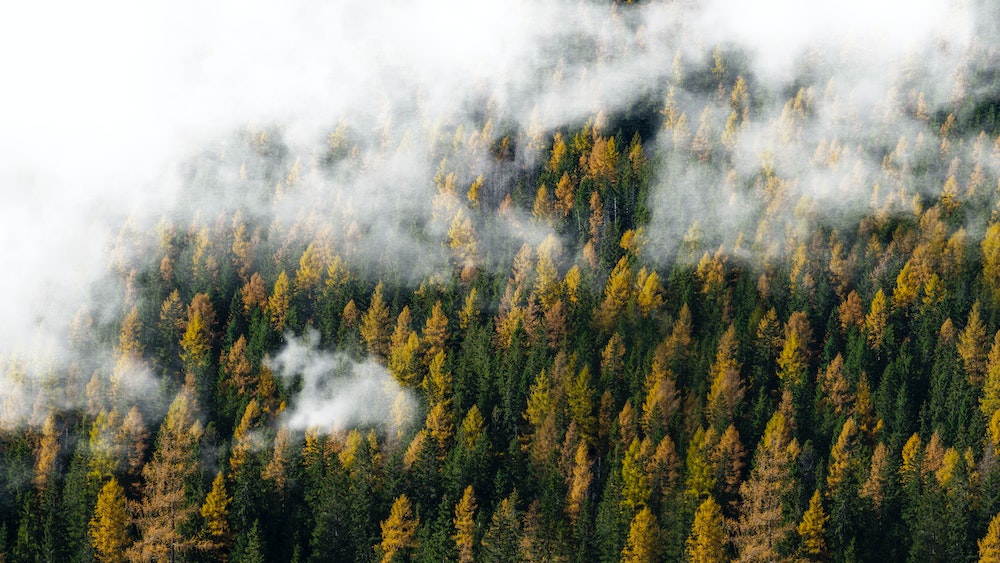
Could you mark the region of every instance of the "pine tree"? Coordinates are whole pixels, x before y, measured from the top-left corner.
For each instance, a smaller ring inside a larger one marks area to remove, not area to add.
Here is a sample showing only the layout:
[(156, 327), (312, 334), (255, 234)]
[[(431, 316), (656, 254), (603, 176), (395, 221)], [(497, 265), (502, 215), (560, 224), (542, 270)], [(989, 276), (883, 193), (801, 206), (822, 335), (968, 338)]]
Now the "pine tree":
[(492, 515), (491, 520), (482, 540), (481, 561), (491, 563), (514, 561), (518, 559), (518, 548), (522, 533), (520, 516), (516, 506), (518, 501), (518, 495), (516, 490), (498, 504)]

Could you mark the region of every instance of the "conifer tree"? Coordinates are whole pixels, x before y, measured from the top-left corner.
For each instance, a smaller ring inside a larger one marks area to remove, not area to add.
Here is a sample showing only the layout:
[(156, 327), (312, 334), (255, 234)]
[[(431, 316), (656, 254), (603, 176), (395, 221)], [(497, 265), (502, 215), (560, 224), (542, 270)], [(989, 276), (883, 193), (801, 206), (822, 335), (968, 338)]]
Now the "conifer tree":
[(991, 519), (988, 526), (986, 534), (982, 539), (978, 540), (979, 558), (979, 563), (1000, 563), (1000, 513)]
[(651, 563), (659, 560), (661, 552), (659, 538), (661, 533), (656, 518), (648, 507), (643, 507), (635, 516), (631, 522), (626, 543), (621, 555), (621, 562), (626, 563)]
[(128, 514), (124, 490), (115, 478), (111, 477), (105, 484), (98, 495), (96, 507), (89, 527), (91, 542), (96, 559), (101, 563), (124, 563), (126, 550), (129, 544), (129, 533), (130, 519)]
[(808, 558), (813, 561), (825, 561), (828, 557), (827, 547), (824, 537), (829, 518), (823, 510), (822, 499), (818, 488), (812, 496), (809, 505), (798, 526), (797, 531), (803, 542), (803, 550)]
[(388, 563), (404, 552), (417, 546), (416, 532), (419, 525), (419, 519), (414, 515), (410, 501), (406, 495), (402, 494), (394, 501), (387, 519), (381, 522), (382, 541), (376, 547), (381, 556), (382, 563)]
[(477, 509), (477, 503), (472, 485), (466, 487), (460, 500), (455, 509), (455, 516), (453, 522), (456, 530), (453, 536), (459, 555), (459, 563), (471, 563), (474, 559), (474, 555), (475, 513)]
[(360, 333), (366, 344), (369, 354), (378, 359), (384, 361), (388, 356), (390, 340), (390, 334), (388, 330), (389, 318), (389, 309), (383, 298), (383, 284), (379, 283), (372, 294), (369, 307), (361, 319)]
[(212, 555), (214, 559), (225, 562), (227, 553), (231, 543), (231, 534), (228, 520), (229, 514), (229, 509), (232, 499), (227, 492), (222, 472), (220, 471), (216, 475), (211, 488), (200, 510), (200, 514), (204, 522), (202, 538), (198, 547)]
[(726, 550), (727, 539), (722, 512), (720, 507), (713, 497), (709, 496), (699, 506), (695, 513), (691, 531), (686, 541), (686, 553), (689, 560), (693, 563), (718, 563), (728, 561)]

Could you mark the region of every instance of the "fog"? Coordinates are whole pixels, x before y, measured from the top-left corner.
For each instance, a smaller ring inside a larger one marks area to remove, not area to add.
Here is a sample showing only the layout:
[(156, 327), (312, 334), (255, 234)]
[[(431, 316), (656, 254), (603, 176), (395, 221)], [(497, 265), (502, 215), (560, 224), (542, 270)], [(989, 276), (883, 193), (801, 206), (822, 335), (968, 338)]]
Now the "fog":
[[(302, 188), (253, 210), (262, 221), (297, 217), (325, 206), (350, 208), (362, 234), (355, 257), (363, 268), (372, 255), (395, 257), (418, 278), (449, 267), (442, 239), (447, 225), (436, 224), (433, 177), (439, 165), (421, 137), (443, 129), (474, 137), (486, 110), (508, 129), (529, 136), (577, 127), (599, 111), (615, 113), (644, 98), (664, 99), (671, 85), (694, 134), (703, 112), (716, 132), (725, 127), (728, 103), (712, 103), (675, 69), (706, 69), (717, 51), (749, 81), (753, 107), (730, 150), (736, 184), (746, 183), (768, 158), (791, 187), (790, 204), (773, 227), (750, 232), (771, 259), (784, 257), (783, 239), (790, 231), (868, 211), (882, 162), (881, 145), (891, 150), (901, 135), (915, 138), (926, 124), (906, 111), (911, 93), (920, 92), (928, 113), (947, 109), (965, 80), (958, 71), (972, 48), (996, 34), (975, 2), (845, 0), (808, 4), (786, 0), (747, 3), (733, 0), (651, 2), (629, 7), (557, 0), (501, 2), (418, 1), (166, 2), (137, 3), (100, 0), (83, 3), (44, 1), (12, 5), (0, 23), (0, 62), (6, 86), (0, 94), (0, 238), (4, 244), (0, 293), (7, 300), (0, 323), (0, 354), (50, 358), (67, 365), (65, 346), (71, 318), (89, 297), (94, 313), (121, 308), (121, 302), (103, 303), (93, 285), (103, 278), (121, 225), (130, 216), (142, 233), (162, 217), (211, 216), (245, 194), (235, 182), (244, 161), (228, 140), (245, 130), (278, 130), (290, 152), (281, 163), (305, 162)], [(760, 204), (732, 185), (728, 170), (679, 164), (668, 130), (647, 141), (647, 152), (659, 154), (648, 234), (655, 258), (672, 256), (693, 222), (699, 222), (707, 247), (731, 242), (753, 222)], [(361, 172), (327, 178), (308, 173), (330, 133), (343, 125), (361, 151)], [(551, 233), (515, 213), (484, 236), (484, 245), (514, 237), (535, 245)], [(810, 116), (795, 136), (782, 135), (782, 110), (798, 88), (813, 86)], [(509, 191), (516, 170), (489, 163), (476, 151), (459, 156), (489, 171), (490, 190)], [(809, 163), (820, 144), (836, 139), (848, 150), (835, 168)], [(294, 426), (345, 420), (327, 405), (289, 415)], [(523, 143), (514, 166), (531, 167), (544, 157), (546, 148)], [(192, 178), (210, 178), (215, 190), (201, 199), (189, 199)], [(400, 216), (428, 226), (430, 237), (416, 239), (400, 223)], [(793, 213), (802, 194), (815, 204), (808, 222)], [(331, 218), (316, 228), (344, 229), (348, 226)], [(142, 261), (138, 249), (125, 259)]]

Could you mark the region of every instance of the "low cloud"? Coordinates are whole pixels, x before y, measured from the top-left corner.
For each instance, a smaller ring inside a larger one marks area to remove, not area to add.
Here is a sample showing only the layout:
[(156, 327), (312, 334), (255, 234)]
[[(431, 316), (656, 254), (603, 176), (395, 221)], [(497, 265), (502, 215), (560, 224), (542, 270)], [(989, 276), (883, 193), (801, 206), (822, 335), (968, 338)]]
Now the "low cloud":
[(362, 426), (379, 426), (395, 429), (410, 424), (417, 402), (411, 392), (401, 387), (382, 366), (371, 360), (356, 362), (345, 354), (318, 349), (319, 335), (312, 330), (300, 338), (290, 335), (286, 337), (286, 345), (269, 363), (285, 383), (299, 389), (283, 416), (282, 422), (295, 430), (318, 428), (322, 430), (339, 430)]

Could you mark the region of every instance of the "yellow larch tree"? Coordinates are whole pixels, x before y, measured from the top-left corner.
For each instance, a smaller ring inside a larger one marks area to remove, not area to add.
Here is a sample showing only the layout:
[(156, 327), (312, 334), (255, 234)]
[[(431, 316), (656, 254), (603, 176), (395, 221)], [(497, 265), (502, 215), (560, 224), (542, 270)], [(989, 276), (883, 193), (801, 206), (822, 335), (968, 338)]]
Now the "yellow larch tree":
[(884, 339), (884, 333), (888, 318), (888, 313), (887, 300), (883, 291), (879, 289), (873, 299), (871, 304), (869, 313), (865, 317), (865, 330), (869, 344), (874, 348), (872, 349), (881, 350)]
[(390, 342), (389, 325), (389, 309), (383, 298), (383, 284), (380, 282), (373, 291), (368, 309), (361, 318), (360, 333), (365, 342), (369, 354), (380, 361), (385, 361), (388, 355)]
[(284, 331), (291, 299), (291, 291), (289, 279), (284, 269), (279, 275), (273, 287), (272, 293), (267, 300), (267, 313), (273, 329), (278, 332)]
[(42, 427), (41, 436), (36, 451), (36, 458), (32, 483), (40, 490), (46, 489), (50, 483), (50, 479), (56, 470), (56, 463), (60, 452), (59, 433), (54, 414), (49, 413), (46, 417)]
[(988, 526), (986, 534), (982, 539), (978, 540), (979, 558), (979, 563), (1000, 563), (1000, 513), (992, 518)]
[(989, 342), (985, 326), (980, 316), (979, 309), (979, 301), (973, 304), (965, 327), (959, 334), (956, 346), (964, 368), (969, 383), (976, 387), (982, 386), (987, 364), (987, 351)]
[(455, 508), (455, 515), (453, 522), (456, 531), (452, 537), (455, 542), (459, 556), (458, 563), (472, 563), (474, 559), (474, 538), (476, 525), (474, 520), (477, 504), (473, 488), (470, 484), (464, 491), (462, 497)]
[(449, 336), (448, 327), (448, 319), (444, 312), (442, 303), (438, 300), (432, 308), (431, 315), (426, 319), (422, 334), (421, 344), (424, 350), (424, 365), (430, 365), (439, 352), (443, 352), (446, 348)]
[(660, 560), (660, 547), (659, 538), (661, 533), (656, 518), (648, 507), (643, 507), (631, 521), (626, 543), (622, 551), (621, 558), (622, 563), (652, 563)]
[(383, 563), (389, 563), (405, 551), (417, 547), (418, 543), (416, 533), (419, 522), (419, 518), (414, 515), (411, 503), (406, 495), (402, 494), (395, 499), (387, 519), (381, 522), (381, 542), (376, 546), (376, 550), (381, 556), (379, 560)]
[(733, 539), (738, 551), (738, 559), (742, 561), (762, 561), (779, 559), (778, 547), (793, 533), (795, 527), (784, 507), (785, 498), (794, 487), (792, 469), (800, 451), (797, 440), (792, 437), (790, 423), (779, 409), (768, 422), (764, 434), (755, 451), (753, 467), (749, 476), (740, 486), (741, 505)]
[(983, 383), (983, 394), (979, 399), (980, 405), (980, 409), (987, 421), (991, 420), (993, 416), (1000, 408), (1000, 330), (995, 334), (992, 347), (987, 358), (984, 382)]
[(737, 407), (743, 398), (745, 391), (740, 372), (741, 366), (737, 359), (738, 351), (738, 344), (736, 337), (735, 326), (731, 324), (723, 334), (717, 348), (716, 358), (709, 371), (709, 379), (710, 389), (707, 399), (706, 414), (713, 427), (721, 431), (733, 420)]
[(130, 519), (124, 490), (115, 478), (111, 477), (103, 486), (98, 495), (94, 513), (89, 523), (90, 543), (94, 550), (94, 555), (99, 563), (124, 563), (126, 559), (125, 554), (130, 542), (129, 535)]
[(200, 510), (200, 514), (203, 520), (202, 538), (198, 545), (200, 549), (213, 555), (217, 560), (226, 561), (232, 538), (228, 520), (228, 512), (232, 499), (227, 492), (222, 472), (219, 471), (213, 481), (212, 486)]
[(632, 273), (631, 268), (626, 257), (622, 257), (609, 275), (605, 287), (603, 300), (598, 310), (595, 314), (595, 319), (602, 330), (609, 330), (617, 324), (621, 315), (626, 309), (632, 297)]
[(825, 539), (826, 525), (830, 521), (823, 508), (821, 494), (817, 488), (812, 496), (807, 510), (798, 526), (797, 531), (803, 542), (802, 548), (809, 561), (825, 561), (829, 556)]
[(685, 544), (685, 552), (690, 563), (721, 563), (729, 560), (726, 553), (727, 535), (721, 508), (714, 498), (710, 496), (700, 504), (695, 513), (693, 525)]
[(1000, 302), (1000, 222), (995, 221), (991, 221), (987, 229), (981, 245), (982, 255), (983, 255), (982, 278), (991, 292), (991, 296), (995, 303)]
[(143, 468), (142, 498), (136, 509), (136, 524), (141, 536), (128, 550), (127, 557), (132, 560), (149, 561), (182, 557), (195, 546), (195, 540), (184, 532), (199, 508), (186, 495), (188, 483), (198, 470), (197, 445), (204, 431), (197, 417), (197, 405), (194, 398), (193, 381), (190, 377), (181, 392), (176, 396), (160, 429), (153, 458)]
[(580, 442), (576, 449), (573, 462), (573, 468), (568, 491), (566, 505), (566, 511), (572, 524), (576, 524), (582, 512), (588, 496), (589, 488), (593, 478), (592, 465), (587, 446), (584, 442)]

